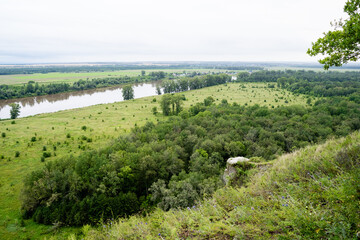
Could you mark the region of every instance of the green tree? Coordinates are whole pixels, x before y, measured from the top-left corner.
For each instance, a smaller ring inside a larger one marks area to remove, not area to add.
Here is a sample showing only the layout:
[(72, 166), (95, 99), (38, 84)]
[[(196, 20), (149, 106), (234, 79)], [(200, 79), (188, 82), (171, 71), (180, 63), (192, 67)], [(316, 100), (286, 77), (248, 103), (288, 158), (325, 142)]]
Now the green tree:
[(152, 113), (155, 115), (157, 115), (158, 111), (157, 112), (157, 107), (153, 107), (152, 109)]
[(183, 96), (177, 95), (175, 95), (165, 94), (160, 101), (160, 105), (164, 115), (166, 116), (171, 115), (177, 115), (181, 112), (182, 108), (182, 106)]
[(20, 108), (21, 108), (19, 104), (15, 103), (11, 103), (13, 104), (10, 104), (11, 108), (10, 111), (11, 119), (15, 119), (19, 116), (20, 112)]
[(160, 86), (157, 86), (156, 89), (156, 93), (159, 95), (163, 94), (162, 93)]
[(213, 104), (213, 102), (215, 102), (214, 98), (210, 96), (204, 99), (204, 104), (205, 106), (209, 106)]
[(131, 85), (127, 85), (123, 87), (122, 92), (124, 100), (127, 100), (134, 99), (134, 91)]
[(166, 116), (170, 115), (171, 112), (170, 108), (172, 101), (172, 96), (169, 94), (165, 94), (160, 101), (160, 104), (163, 114)]
[(145, 70), (142, 70), (141, 72), (141, 76), (145, 76)]
[(330, 24), (334, 27), (334, 31), (328, 31), (326, 34), (325, 32), (323, 37), (318, 39), (315, 43), (312, 43), (312, 48), (308, 49), (307, 53), (311, 56), (315, 56), (319, 54), (325, 55), (324, 58), (319, 60), (320, 64), (324, 64), (324, 69), (327, 69), (332, 66), (341, 66), (346, 63), (350, 61), (357, 61), (359, 57), (360, 53), (360, 15), (359, 10), (360, 4), (360, 0), (347, 0), (344, 7), (344, 12), (348, 14), (348, 19), (336, 21)]

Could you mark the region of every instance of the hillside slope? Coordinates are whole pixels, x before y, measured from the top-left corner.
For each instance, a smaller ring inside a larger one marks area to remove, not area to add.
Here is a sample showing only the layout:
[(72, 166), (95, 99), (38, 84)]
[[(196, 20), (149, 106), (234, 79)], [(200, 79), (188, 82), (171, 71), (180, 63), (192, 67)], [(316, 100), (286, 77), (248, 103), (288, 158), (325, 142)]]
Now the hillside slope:
[(97, 229), (93, 229), (89, 226), (83, 226), (82, 231), (83, 236), (71, 236), (70, 240), (79, 237), (86, 239), (357, 239), (360, 234), (360, 132), (355, 132), (345, 138), (330, 140), (323, 144), (306, 147), (293, 153), (284, 155), (275, 160), (270, 168), (253, 172), (249, 178), (246, 185), (240, 188), (227, 187), (219, 190), (210, 198), (190, 208), (165, 212), (159, 209), (144, 217), (139, 215), (128, 218), (105, 223)]

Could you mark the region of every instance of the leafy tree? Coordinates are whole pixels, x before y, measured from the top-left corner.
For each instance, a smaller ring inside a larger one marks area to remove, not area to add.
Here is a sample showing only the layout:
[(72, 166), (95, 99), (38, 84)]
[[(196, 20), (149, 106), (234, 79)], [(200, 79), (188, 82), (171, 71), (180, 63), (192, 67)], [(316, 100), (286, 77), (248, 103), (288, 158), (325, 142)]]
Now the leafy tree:
[(204, 99), (204, 105), (207, 106), (211, 106), (209, 105), (213, 104), (213, 102), (215, 102), (214, 98), (210, 96)]
[(141, 76), (145, 76), (145, 70), (142, 70), (141, 72)]
[(166, 116), (171, 115), (175, 115), (179, 114), (182, 109), (182, 106), (183, 96), (179, 95), (175, 95), (165, 94), (160, 101), (160, 105), (164, 115)]
[(11, 108), (10, 111), (11, 119), (15, 119), (19, 116), (20, 112), (20, 108), (21, 108), (19, 104), (15, 103), (11, 103), (13, 104), (10, 104)]
[(157, 115), (158, 111), (157, 112), (157, 107), (153, 107), (152, 109), (152, 113), (155, 115)]
[(315, 43), (312, 43), (312, 48), (308, 49), (307, 53), (311, 56), (315, 56), (319, 54), (325, 55), (325, 57), (318, 61), (322, 64), (324, 64), (324, 69), (327, 69), (332, 66), (341, 66), (346, 63), (350, 61), (357, 61), (359, 57), (360, 53), (360, 49), (359, 45), (360, 41), (360, 15), (359, 10), (360, 4), (360, 0), (347, 0), (347, 1), (344, 7), (344, 12), (348, 14), (348, 19), (336, 21), (330, 24), (336, 28), (332, 31), (328, 31), (323, 37), (318, 39)]
[(127, 85), (123, 87), (122, 92), (124, 100), (127, 100), (134, 99), (134, 91), (131, 85)]
[(161, 88), (158, 86), (157, 85), (156, 90), (157, 95), (161, 95), (162, 93)]

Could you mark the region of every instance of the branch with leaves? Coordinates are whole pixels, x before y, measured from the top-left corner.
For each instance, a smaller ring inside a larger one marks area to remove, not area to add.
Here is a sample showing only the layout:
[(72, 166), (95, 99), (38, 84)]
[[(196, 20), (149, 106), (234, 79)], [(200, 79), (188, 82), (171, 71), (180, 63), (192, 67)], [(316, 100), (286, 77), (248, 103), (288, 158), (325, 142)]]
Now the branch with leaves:
[(324, 64), (324, 69), (328, 69), (332, 66), (341, 66), (351, 61), (358, 61), (360, 54), (360, 15), (359, 10), (360, 4), (360, 0), (348, 0), (344, 7), (344, 12), (350, 16), (344, 20), (335, 21), (335, 23), (331, 24), (335, 29), (326, 33), (324, 33), (324, 37), (320, 38), (314, 43), (312, 43), (312, 47), (306, 52), (311, 56), (315, 56), (321, 54), (325, 56), (324, 58), (319, 60), (320, 64)]

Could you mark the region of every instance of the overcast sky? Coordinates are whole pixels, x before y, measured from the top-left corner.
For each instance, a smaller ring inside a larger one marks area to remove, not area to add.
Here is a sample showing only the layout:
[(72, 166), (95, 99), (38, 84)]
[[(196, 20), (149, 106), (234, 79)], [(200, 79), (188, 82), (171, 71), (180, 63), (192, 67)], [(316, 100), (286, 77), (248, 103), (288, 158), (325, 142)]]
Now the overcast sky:
[(115, 61), (175, 61), (190, 60), (213, 61), (283, 61), (312, 62), (317, 60), (306, 55), (306, 51), (317, 38), (322, 36), (323, 32), (330, 30), (330, 21), (344, 16), (343, 9), (346, 0), (201, 0), (78, 0), (0, 0), (0, 63), (88, 62)]

